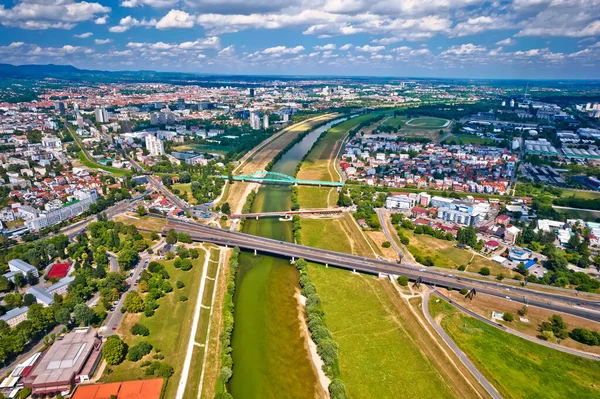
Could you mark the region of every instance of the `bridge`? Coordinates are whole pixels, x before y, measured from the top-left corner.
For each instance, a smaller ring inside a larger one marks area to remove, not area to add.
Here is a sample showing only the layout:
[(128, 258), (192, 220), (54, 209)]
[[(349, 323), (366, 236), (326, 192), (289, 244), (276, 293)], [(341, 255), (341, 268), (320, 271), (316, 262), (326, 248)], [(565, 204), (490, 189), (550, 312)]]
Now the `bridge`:
[[(233, 180), (245, 182), (255, 182), (263, 184), (278, 184), (301, 185), (336, 187), (343, 187), (343, 182), (319, 181), (297, 179), (288, 175), (276, 172), (266, 171), (259, 171), (254, 173), (245, 175), (236, 175), (232, 176)], [(229, 179), (229, 176), (220, 176), (224, 179)]]
[(296, 215), (305, 215), (328, 214), (339, 214), (344, 212), (344, 208), (333, 208), (329, 209), (324, 209), (303, 210), (293, 211), (269, 212), (256, 213), (238, 214), (231, 214), (230, 218), (234, 219), (251, 218), (255, 218), (257, 219), (267, 217), (288, 217)]
[(476, 288), (477, 292), (513, 301), (554, 311), (563, 312), (595, 321), (600, 322), (600, 301), (592, 301), (574, 296), (569, 296), (551, 292), (533, 290), (495, 282), (475, 279), (468, 276), (451, 274), (456, 272), (450, 270), (446, 273), (432, 269), (428, 269), (416, 264), (400, 264), (377, 259), (369, 258), (295, 244), (222, 229), (196, 223), (167, 218), (168, 222), (164, 231), (171, 229), (189, 234), (193, 241), (207, 242), (223, 246), (236, 246), (251, 251), (290, 258), (294, 260), (300, 258), (325, 265), (377, 275), (403, 275), (414, 281), (419, 280), (426, 284), (451, 288), (456, 290)]

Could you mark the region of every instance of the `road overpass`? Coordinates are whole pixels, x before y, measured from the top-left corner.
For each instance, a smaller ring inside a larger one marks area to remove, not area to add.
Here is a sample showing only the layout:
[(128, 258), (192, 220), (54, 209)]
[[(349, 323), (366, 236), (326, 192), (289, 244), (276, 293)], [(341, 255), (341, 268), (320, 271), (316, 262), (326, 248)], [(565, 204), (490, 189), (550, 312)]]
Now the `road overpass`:
[(372, 274), (403, 275), (414, 281), (420, 278), (423, 283), (431, 285), (452, 288), (457, 290), (474, 288), (479, 292), (554, 311), (563, 312), (591, 320), (600, 322), (600, 301), (591, 301), (586, 299), (549, 292), (534, 291), (524, 288), (518, 288), (497, 282), (482, 281), (461, 276), (452, 275), (450, 270), (446, 273), (421, 267), (420, 269), (412, 265), (395, 263), (310, 247), (295, 244), (212, 227), (196, 223), (172, 219), (168, 219), (166, 230), (173, 228), (177, 231), (189, 234), (193, 241), (209, 242), (224, 246), (236, 246), (247, 250), (296, 259), (301, 258), (328, 266), (333, 266), (353, 271), (358, 271)]

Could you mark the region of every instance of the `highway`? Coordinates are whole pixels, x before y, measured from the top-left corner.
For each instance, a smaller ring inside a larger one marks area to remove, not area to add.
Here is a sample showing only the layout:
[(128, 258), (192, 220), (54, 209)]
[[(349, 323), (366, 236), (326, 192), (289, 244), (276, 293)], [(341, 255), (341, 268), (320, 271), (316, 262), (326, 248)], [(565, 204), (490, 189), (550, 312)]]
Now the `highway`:
[(525, 288), (518, 288), (497, 282), (491, 282), (472, 279), (422, 267), (419, 269), (411, 264), (399, 264), (381, 260), (363, 257), (299, 245), (231, 231), (190, 222), (168, 218), (168, 223), (164, 231), (173, 228), (179, 232), (190, 234), (191, 238), (196, 241), (209, 242), (225, 246), (236, 246), (248, 250), (254, 250), (264, 253), (298, 259), (302, 257), (309, 261), (372, 274), (381, 274), (403, 275), (414, 281), (420, 278), (422, 282), (434, 286), (450, 287), (457, 290), (474, 288), (479, 292), (546, 309), (565, 313), (600, 322), (600, 301), (591, 301), (585, 300), (585, 307), (581, 306), (583, 299), (549, 292), (532, 291)]

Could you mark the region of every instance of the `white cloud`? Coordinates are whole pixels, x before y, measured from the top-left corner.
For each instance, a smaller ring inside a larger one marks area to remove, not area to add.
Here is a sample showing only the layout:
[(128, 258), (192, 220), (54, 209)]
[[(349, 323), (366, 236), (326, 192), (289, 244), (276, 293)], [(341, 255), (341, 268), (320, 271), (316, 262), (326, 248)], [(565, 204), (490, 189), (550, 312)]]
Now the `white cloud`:
[(192, 28), (194, 25), (194, 17), (184, 11), (178, 10), (170, 10), (156, 25), (157, 30), (158, 29), (185, 28)]
[(497, 30), (508, 29), (514, 26), (514, 24), (508, 20), (506, 16), (498, 17), (500, 16), (479, 16), (470, 18), (465, 21), (459, 22), (452, 30), (451, 36), (456, 37), (460, 37), (472, 35), (491, 30)]
[(486, 47), (472, 44), (471, 42), (467, 44), (463, 44), (459, 46), (453, 46), (447, 49), (440, 54), (445, 55), (453, 55), (457, 56), (468, 55), (475, 53), (478, 53), (486, 51)]
[(118, 25), (110, 27), (108, 31), (115, 33), (122, 33), (134, 27), (144, 26), (146, 27), (155, 26), (157, 23), (156, 19), (152, 19), (148, 21), (145, 19), (139, 20), (130, 16), (128, 16), (121, 19)]
[(98, 25), (103, 25), (107, 23), (108, 18), (107, 14), (106, 16), (100, 17), (96, 19), (95, 19), (94, 23)]
[(260, 52), (263, 54), (270, 55), (276, 57), (280, 57), (284, 55), (297, 54), (305, 50), (304, 46), (299, 45), (294, 47), (278, 46), (267, 48)]
[(87, 32), (85, 33), (79, 34), (75, 34), (74, 36), (75, 38), (79, 38), (83, 39), (84, 38), (88, 38), (94, 34), (91, 32)]
[(97, 14), (105, 14), (111, 11), (111, 8), (95, 2), (88, 2), (84, 1), (78, 2), (74, 0), (57, 0), (53, 1), (45, 0), (17, 0), (16, 4), (11, 8), (7, 8), (2, 4), (0, 4), (0, 24), (12, 27), (18, 27), (24, 29), (47, 29), (51, 28), (64, 29), (72, 29), (77, 23), (91, 20), (95, 18)]
[(339, 50), (346, 51), (350, 50), (353, 46), (352, 44), (348, 43), (344, 45), (339, 48)]
[(366, 45), (362, 46), (357, 46), (356, 49), (357, 51), (364, 52), (374, 53), (379, 52), (385, 50), (385, 46), (381, 45), (379, 46), (375, 46)]
[(319, 46), (314, 46), (313, 49), (320, 51), (328, 51), (335, 50), (337, 46), (334, 43), (330, 43), (325, 45)]
[(201, 39), (179, 43), (174, 43), (156, 42), (152, 43), (148, 42), (128, 42), (127, 47), (131, 49), (136, 50), (155, 52), (176, 52), (180, 51), (187, 52), (196, 52), (206, 50), (219, 50), (221, 47), (221, 42), (219, 37), (214, 36), (212, 37), (208, 37)]
[(112, 40), (112, 39), (95, 39), (95, 44), (100, 44), (98, 45), (107, 44), (113, 41)]
[(501, 46), (511, 46), (515, 44), (516, 44), (516, 42), (515, 40), (511, 38), (506, 38), (508, 39), (501, 40), (497, 42), (496, 41), (496, 45)]
[(179, 0), (125, 0), (120, 3), (122, 7), (130, 8), (148, 6), (158, 8), (164, 8), (171, 7), (177, 4)]

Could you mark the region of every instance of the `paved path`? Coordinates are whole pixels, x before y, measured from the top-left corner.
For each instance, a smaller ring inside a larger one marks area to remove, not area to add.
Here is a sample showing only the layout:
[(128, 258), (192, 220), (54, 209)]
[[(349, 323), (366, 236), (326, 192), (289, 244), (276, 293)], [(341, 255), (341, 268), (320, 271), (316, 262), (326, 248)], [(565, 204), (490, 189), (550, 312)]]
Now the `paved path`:
[(488, 319), (456, 303), (444, 295), (434, 290), (434, 293), (438, 296), (458, 309), (483, 322), (510, 334), (514, 335), (531, 342), (553, 349), (573, 355), (593, 360), (600, 360), (600, 356), (598, 355), (569, 348), (533, 337), (527, 334), (517, 331), (506, 326)]
[(422, 304), (423, 312), (427, 320), (444, 341), (461, 361), (490, 395), (493, 399), (502, 399), (502, 397), (496, 389), (483, 375), (469, 359), (466, 355), (454, 342), (443, 329), (440, 325), (435, 322), (431, 316), (428, 307), (430, 291), (424, 293)]
[(192, 359), (193, 351), (195, 344), (195, 339), (197, 331), (202, 304), (206, 278), (210, 259), (210, 251), (204, 248), (205, 256), (205, 260), (202, 273), (200, 286), (199, 290), (193, 318), (192, 327), (189, 338), (187, 351), (180, 379), (176, 396), (176, 399), (182, 399), (184, 395), (185, 391)]

